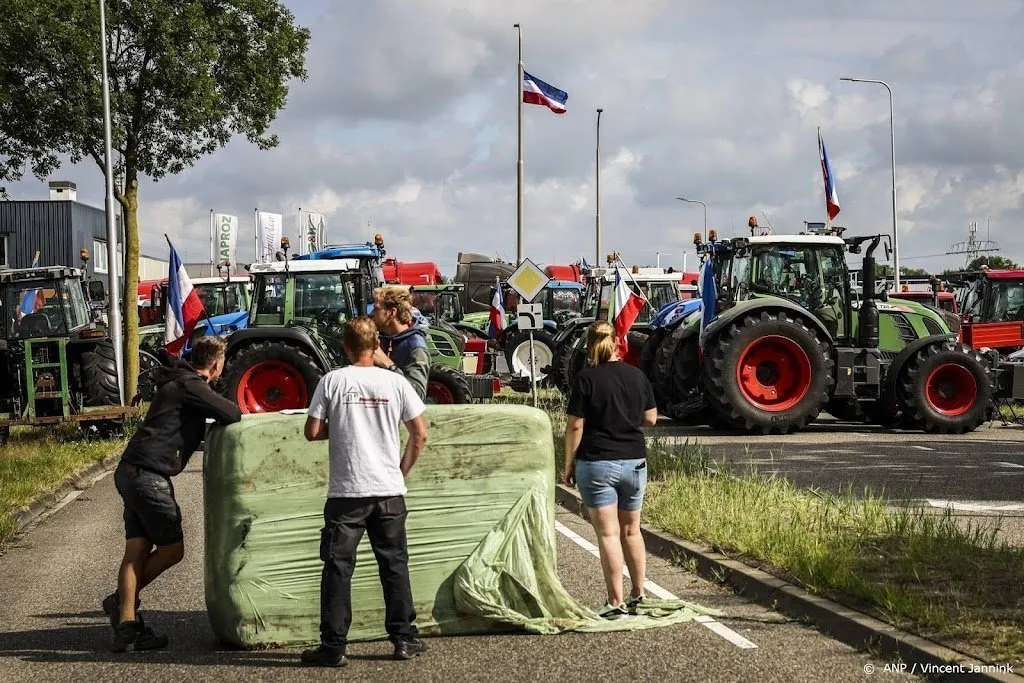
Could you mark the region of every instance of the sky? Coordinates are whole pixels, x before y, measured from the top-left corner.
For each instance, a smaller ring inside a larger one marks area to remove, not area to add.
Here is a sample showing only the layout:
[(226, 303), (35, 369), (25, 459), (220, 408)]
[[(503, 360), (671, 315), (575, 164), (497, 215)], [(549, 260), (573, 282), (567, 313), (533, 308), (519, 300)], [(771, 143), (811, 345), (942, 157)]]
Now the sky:
[[(935, 270), (964, 265), (964, 256), (946, 255), (951, 243), (966, 241), (970, 222), (978, 223), (978, 238), (997, 241), (1003, 256), (1024, 261), (1021, 197), (1024, 189), (1024, 128), (1018, 124), (1024, 101), (1024, 53), (1014, 47), (1024, 26), (1024, 0), (900, 0), (772, 0), (518, 0), (376, 0), (372, 2), (285, 0), (300, 24), (311, 29), (307, 81), (292, 83), (287, 104), (271, 128), (281, 139), (277, 149), (262, 152), (241, 137), (177, 176), (139, 185), (143, 253), (165, 258), (164, 231), (173, 238), (186, 261), (209, 261), (210, 209), (241, 217), (240, 262), (253, 256), (254, 208), (280, 213), (294, 234), (298, 207), (325, 212), (329, 243), (365, 242), (381, 231), (390, 257), (434, 261), (450, 276), (461, 250), (516, 259), (516, 22), (523, 26), (523, 59), (527, 71), (568, 93), (567, 113), (558, 116), (542, 106), (524, 105), (525, 255), (540, 264), (595, 259), (595, 109), (600, 107), (601, 252), (618, 250), (627, 264), (674, 266), (694, 268), (693, 233), (704, 229), (702, 206), (675, 200), (680, 196), (707, 202), (709, 226), (723, 236), (744, 235), (750, 214), (779, 233), (800, 232), (805, 221), (824, 221), (825, 203), (816, 132), (820, 126), (831, 161), (846, 235), (892, 231), (889, 95), (882, 85), (841, 82), (839, 76), (886, 80), (893, 88), (900, 265)], [(102, 173), (92, 161), (63, 168), (48, 179), (77, 181), (80, 201), (103, 206)], [(46, 198), (46, 182), (30, 178), (9, 186), (12, 199)]]

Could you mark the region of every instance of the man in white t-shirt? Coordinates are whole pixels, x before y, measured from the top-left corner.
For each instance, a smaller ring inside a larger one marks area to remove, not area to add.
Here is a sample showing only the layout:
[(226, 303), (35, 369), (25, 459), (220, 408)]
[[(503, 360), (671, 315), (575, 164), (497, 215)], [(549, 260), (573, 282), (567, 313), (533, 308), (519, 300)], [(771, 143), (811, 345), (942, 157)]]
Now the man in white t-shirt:
[[(425, 406), (405, 376), (374, 366), (374, 354), (378, 346), (378, 332), (371, 318), (361, 317), (346, 323), (341, 340), (352, 365), (330, 372), (321, 379), (309, 406), (305, 432), (306, 440), (329, 440), (329, 483), (319, 555), (324, 564), (321, 583), (321, 646), (302, 653), (302, 663), (319, 666), (343, 666), (351, 618), (351, 582), (358, 545), (365, 529), (376, 557), (386, 605), (385, 627), (394, 646), (395, 659), (408, 659), (425, 651), (427, 646), (419, 638), (409, 576), (406, 531), (405, 479), (424, 447), (428, 431), (423, 416)], [(399, 423), (405, 423), (409, 436), (403, 455), (400, 450)]]

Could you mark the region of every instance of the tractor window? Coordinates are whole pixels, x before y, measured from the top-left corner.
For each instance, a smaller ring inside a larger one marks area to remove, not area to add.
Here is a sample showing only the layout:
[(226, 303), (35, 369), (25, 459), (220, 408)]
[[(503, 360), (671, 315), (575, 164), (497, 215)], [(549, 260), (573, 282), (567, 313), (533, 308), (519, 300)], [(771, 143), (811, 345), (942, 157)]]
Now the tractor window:
[(434, 316), (438, 293), (431, 291), (416, 291), (414, 290), (411, 295), (412, 306), (419, 310), (423, 314), (429, 316)]
[(444, 292), (437, 295), (435, 301), (435, 306), (437, 317), (441, 320), (449, 322), (456, 322), (462, 319), (458, 296), (456, 292)]
[(728, 293), (737, 301), (748, 300), (750, 293), (749, 283), (750, 279), (751, 259), (748, 253), (742, 256), (736, 255), (731, 261), (731, 267), (729, 271), (729, 284)]
[(553, 318), (554, 314), (563, 311), (577, 311), (580, 303), (580, 294), (579, 290), (573, 289), (552, 289), (550, 292), (550, 299), (551, 317)]
[(613, 285), (612, 283), (602, 284), (600, 292), (599, 306), (596, 317), (597, 320), (609, 320), (609, 311), (611, 296)]
[(243, 311), (245, 302), (244, 289), (244, 283), (234, 283), (220, 282), (196, 285), (196, 289), (207, 313), (210, 317)]
[(355, 299), (355, 279), (350, 277), (343, 278), (337, 273), (298, 274), (295, 279), (295, 297), (294, 318), (314, 319), (333, 324), (342, 324), (354, 315), (353, 310)]
[(670, 302), (680, 300), (677, 282), (654, 282), (649, 285), (647, 297), (650, 303), (650, 307), (645, 307), (638, 318), (637, 322), (648, 322), (663, 307)]
[(71, 280), (66, 280), (61, 283), (61, 287), (67, 307), (67, 323), (70, 329), (76, 329), (87, 325), (90, 321), (89, 310), (79, 281)]
[(286, 284), (287, 284), (285, 274), (262, 275), (256, 278), (254, 291), (255, 297), (255, 324), (260, 325), (284, 325)]
[(5, 326), (9, 339), (19, 339), (36, 338), (66, 334), (67, 330), (64, 319), (61, 298), (58, 294), (57, 282), (36, 280), (29, 283), (9, 286), (4, 304), (6, 321)]
[(993, 280), (991, 284), (992, 310), (991, 322), (1007, 322), (1024, 321), (1024, 282), (1005, 281)]

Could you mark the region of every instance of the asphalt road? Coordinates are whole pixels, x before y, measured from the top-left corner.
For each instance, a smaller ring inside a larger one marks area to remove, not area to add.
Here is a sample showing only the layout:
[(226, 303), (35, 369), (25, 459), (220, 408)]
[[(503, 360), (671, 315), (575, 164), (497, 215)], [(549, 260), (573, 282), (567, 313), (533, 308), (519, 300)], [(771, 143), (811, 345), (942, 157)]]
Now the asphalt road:
[[(338, 677), (338, 672), (298, 667), (298, 650), (247, 652), (220, 648), (206, 618), (203, 595), (202, 500), (199, 458), (175, 481), (186, 524), (187, 558), (143, 593), (146, 622), (172, 639), (167, 651), (115, 655), (107, 650), (112, 630), (99, 608), (99, 600), (112, 590), (123, 541), (119, 498), (109, 475), (34, 528), (0, 558), (0, 681), (163, 680), (318, 680)], [(430, 638), (428, 654), (409, 662), (391, 661), (389, 643), (358, 643), (349, 646), (350, 663), (342, 673), (346, 680), (489, 681), (552, 680), (556, 681), (655, 680), (864, 681), (866, 668), (874, 667), (872, 678), (891, 678), (881, 662), (703, 580), (681, 568), (650, 557), (649, 578), (678, 597), (727, 612), (718, 623), (757, 646), (743, 649), (713, 630), (714, 625), (693, 622), (655, 630), (606, 634), (520, 635)], [(604, 600), (598, 560), (581, 545), (594, 540), (590, 527), (569, 512), (559, 511), (559, 576), (568, 590), (585, 604), (596, 605)]]

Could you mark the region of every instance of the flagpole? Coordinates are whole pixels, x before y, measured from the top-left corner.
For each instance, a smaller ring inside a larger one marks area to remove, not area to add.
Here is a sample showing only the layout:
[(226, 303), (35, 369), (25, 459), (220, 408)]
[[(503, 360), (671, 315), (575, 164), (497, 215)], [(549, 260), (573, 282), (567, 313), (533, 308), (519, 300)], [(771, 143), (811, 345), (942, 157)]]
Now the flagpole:
[(215, 234), (214, 211), (211, 207), (210, 212), (210, 267), (211, 271), (210, 273), (211, 277), (215, 275)]
[(517, 23), (513, 27), (517, 29), (518, 49), (517, 78), (517, 118), (518, 140), (517, 175), (517, 265), (522, 264), (524, 257), (523, 212), (523, 187), (524, 171), (523, 148), (523, 84), (522, 37), (521, 25)]
[(597, 108), (595, 159), (595, 204), (596, 208), (595, 217), (596, 250), (595, 255), (596, 262), (600, 264), (601, 250), (601, 229), (600, 206), (600, 126), (601, 114), (604, 108)]
[(631, 282), (636, 286), (639, 291), (639, 295), (649, 307), (650, 305), (653, 311), (653, 305), (651, 305), (644, 292), (642, 287), (637, 283), (630, 270), (625, 265), (620, 256), (616, 262), (619, 265), (626, 271)]
[(254, 263), (262, 263), (262, 259), (260, 255), (259, 240), (259, 215), (258, 206), (254, 210), (254, 234), (255, 232), (254, 241), (255, 250), (254, 257)]

